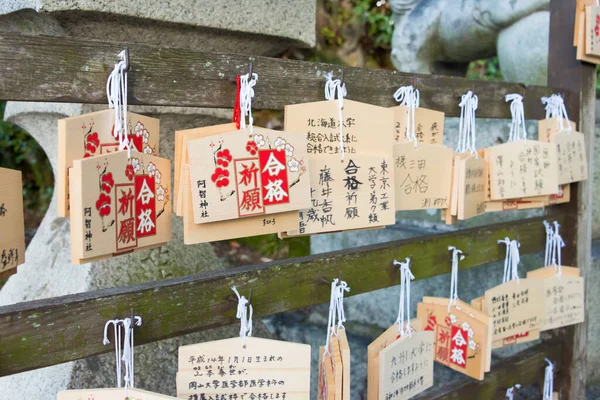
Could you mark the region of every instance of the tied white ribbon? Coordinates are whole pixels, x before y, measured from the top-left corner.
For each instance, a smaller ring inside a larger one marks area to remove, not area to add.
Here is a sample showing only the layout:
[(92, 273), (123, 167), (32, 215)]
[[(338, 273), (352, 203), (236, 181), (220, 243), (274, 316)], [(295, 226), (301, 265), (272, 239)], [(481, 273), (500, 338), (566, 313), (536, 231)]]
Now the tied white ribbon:
[[(343, 327), (343, 323), (346, 321), (343, 302), (344, 298), (344, 292), (349, 292), (350, 289), (345, 281), (341, 281), (336, 278), (332, 281), (331, 288), (329, 312), (328, 318), (327, 335), (325, 347), (324, 356), (327, 354), (331, 354), (330, 349), (330, 342), (332, 335), (337, 335), (337, 330)], [(336, 317), (337, 319), (337, 327), (336, 324)]]
[(499, 244), (506, 244), (506, 253), (505, 257), (504, 268), (503, 283), (515, 280), (520, 283), (518, 272), (518, 267), (520, 260), (520, 256), (519, 251), (520, 243), (516, 240), (511, 240), (507, 237), (503, 240), (498, 240)]
[(562, 247), (565, 247), (565, 243), (559, 233), (560, 224), (556, 221), (554, 221), (554, 230), (553, 239), (552, 254), (551, 261), (557, 270), (557, 274), (560, 279), (562, 272)]
[(420, 98), (420, 93), (418, 89), (414, 89), (413, 86), (403, 86), (396, 90), (393, 96), (396, 101), (400, 103), (400, 106), (406, 106), (406, 123), (405, 138), (409, 141), (413, 141), (416, 148), (418, 145), (418, 141), (416, 135), (416, 129), (415, 116), (416, 110), (419, 106)]
[[(253, 310), (252, 306), (245, 297), (246, 296), (241, 296), (235, 286), (230, 287), (236, 295), (238, 299), (238, 303), (236, 315), (236, 318), (240, 320), (240, 337), (243, 338), (244, 346), (246, 345), (247, 337), (252, 337), (252, 320)], [(249, 314), (247, 313), (249, 308)]]
[(545, 220), (543, 221), (546, 231), (546, 240), (545, 253), (544, 266), (548, 266), (551, 265), (551, 255), (553, 250), (554, 244), (554, 232), (551, 225)]
[(254, 96), (254, 87), (256, 84), (258, 77), (258, 73), (252, 73), (252, 77), (250, 74), (240, 75), (240, 112), (241, 116), (240, 121), (240, 125), (241, 129), (246, 129), (246, 116), (248, 116), (248, 125), (250, 129), (250, 134), (253, 135), (253, 119), (251, 107), (252, 100)]
[(546, 115), (546, 119), (552, 118), (556, 118), (559, 120), (559, 124), (560, 130), (573, 131), (567, 113), (563, 98), (560, 94), (553, 94), (549, 97), (542, 97), (541, 102), (545, 105)]
[(476, 128), (475, 112), (478, 107), (478, 99), (477, 95), (474, 95), (472, 91), (468, 91), (467, 94), (463, 95), (459, 104), (461, 108), (461, 113), (459, 121), (459, 137), (456, 152), (463, 153), (469, 151), (474, 154), (478, 159), (478, 154), (476, 150)]
[[(108, 327), (113, 324), (114, 331), (117, 384), (120, 389), (123, 379), (125, 388), (134, 387), (134, 326), (142, 326), (142, 318), (136, 315), (133, 322), (131, 318), (110, 320), (106, 322), (104, 329), (103, 344), (105, 345), (110, 343), (108, 336)], [(122, 380), (122, 362), (125, 366), (125, 374)], [(124, 335), (123, 346), (122, 351), (120, 345), (122, 336)], [(120, 328), (123, 327), (123, 334)]]
[[(410, 265), (411, 259), (407, 257), (405, 262), (399, 262), (394, 259), (394, 265), (399, 265), (399, 267), (401, 278), (400, 290), (399, 311), (396, 322), (399, 326), (399, 334), (402, 335), (408, 334), (412, 338), (412, 329), (410, 325), (410, 291), (411, 281), (415, 278), (411, 272)], [(406, 329), (403, 327), (406, 320)], [(405, 303), (406, 305), (406, 315), (405, 312)]]
[(333, 100), (337, 97), (339, 105), (339, 136), (340, 146), (341, 160), (344, 161), (345, 151), (344, 147), (343, 124), (343, 116), (342, 112), (344, 105), (344, 97), (348, 94), (344, 83), (339, 79), (333, 79), (333, 72), (330, 72), (323, 75), (326, 80), (325, 88), (324, 92), (326, 100)]
[(454, 305), (458, 299), (457, 288), (458, 290), (458, 267), (459, 259), (463, 261), (464, 256), (462, 251), (453, 246), (449, 246), (447, 250), (452, 251), (452, 260), (451, 281), (450, 300), (448, 306), (448, 311), (452, 310), (451, 309), (452, 305)]
[(514, 391), (515, 389), (519, 389), (521, 386), (522, 385), (518, 384), (514, 386), (508, 389), (507, 388), (506, 394), (506, 398), (510, 400), (513, 400), (514, 398)]
[(550, 360), (546, 359), (544, 360), (549, 364), (545, 368), (544, 388), (543, 391), (543, 400), (553, 400), (554, 384), (553, 380), (554, 376), (554, 364)]
[(524, 115), (523, 97), (518, 94), (508, 94), (505, 98), (506, 102), (511, 102), (510, 107), (511, 114), (512, 118), (511, 125), (510, 129), (509, 142), (514, 142), (520, 140), (525, 140), (527, 137)]
[(106, 90), (109, 108), (114, 108), (115, 112), (115, 118), (113, 136), (119, 140), (119, 150), (127, 150), (129, 159), (131, 156), (131, 144), (127, 138), (128, 123), (127, 118), (127, 75), (125, 55), (125, 49), (119, 55), (120, 61), (114, 67), (107, 80)]

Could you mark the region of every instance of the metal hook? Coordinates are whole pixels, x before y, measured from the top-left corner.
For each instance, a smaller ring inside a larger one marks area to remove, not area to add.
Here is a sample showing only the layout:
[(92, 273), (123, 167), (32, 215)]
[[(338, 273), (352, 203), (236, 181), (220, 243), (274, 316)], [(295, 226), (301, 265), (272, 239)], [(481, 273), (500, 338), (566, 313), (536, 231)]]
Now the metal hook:
[(126, 48), (122, 51), (121, 56), (122, 59), (125, 63), (125, 65), (123, 69), (125, 72), (129, 72), (130, 70), (130, 63), (129, 52), (127, 48)]
[(248, 299), (248, 304), (251, 304), (252, 294), (252, 288), (250, 288), (248, 297), (247, 301)]
[(250, 62), (249, 67), (249, 76), (248, 78), (249, 80), (252, 79), (253, 69), (253, 64), (254, 63)]
[(342, 68), (341, 70), (341, 79), (340, 77), (341, 86), (345, 86), (344, 74), (344, 70)]

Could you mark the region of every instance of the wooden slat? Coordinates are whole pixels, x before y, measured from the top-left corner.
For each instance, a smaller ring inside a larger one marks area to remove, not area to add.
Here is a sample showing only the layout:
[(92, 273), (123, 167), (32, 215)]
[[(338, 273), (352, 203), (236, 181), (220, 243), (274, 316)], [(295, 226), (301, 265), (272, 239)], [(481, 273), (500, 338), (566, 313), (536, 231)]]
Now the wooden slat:
[(503, 97), (508, 93), (521, 93), (525, 99), (525, 116), (529, 119), (542, 119), (545, 115), (540, 98), (555, 92), (562, 92), (568, 100), (571, 95), (563, 90), (512, 83), (477, 81), (451, 77), (408, 74), (386, 70), (368, 70), (321, 63), (237, 55), (214, 54), (176, 48), (88, 40), (66, 37), (38, 36), (10, 33), (0, 33), (0, 63), (3, 67), (0, 83), (0, 99), (7, 100), (86, 103), (106, 103), (105, 86), (107, 77), (121, 50), (128, 46), (132, 69), (129, 79), (128, 103), (134, 105), (165, 105), (188, 107), (233, 107), (235, 96), (235, 75), (248, 73), (249, 62), (253, 62), (253, 70), (259, 74), (253, 106), (259, 109), (280, 109), (289, 104), (324, 100), (324, 74), (332, 70), (338, 75), (343, 68), (349, 99), (385, 106), (397, 105), (391, 96), (399, 86), (412, 85), (420, 90), (421, 106), (445, 112), (447, 116), (458, 116), (460, 96), (472, 89), (479, 97), (478, 118), (510, 118), (509, 107)]
[[(569, 114), (578, 124), (578, 128), (585, 135), (589, 180), (572, 186), (571, 202), (559, 208), (552, 208), (549, 213), (560, 212), (570, 214), (577, 225), (564, 227), (563, 231), (568, 229), (571, 233), (571, 242), (567, 242), (568, 251), (565, 255), (565, 264), (579, 266), (586, 283), (586, 293), (596, 289), (591, 286), (592, 261), (591, 256), (593, 180), (594, 173), (595, 107), (596, 67), (576, 60), (576, 49), (571, 45), (577, 0), (552, 0), (550, 4), (551, 16), (550, 20), (549, 71), (549, 84), (556, 85), (570, 89), (578, 95), (570, 97), (571, 109), (576, 111)], [(563, 365), (563, 373), (557, 377), (556, 386), (560, 391), (561, 398), (584, 399), (588, 372), (587, 363), (587, 337), (588, 321), (590, 317), (589, 310), (586, 306), (586, 322), (555, 333), (558, 338), (565, 342), (564, 349), (559, 360)]]
[[(234, 323), (237, 301), (229, 286), (235, 285), (245, 294), (253, 287), (252, 300), (255, 318), (326, 302), (330, 294), (330, 281), (341, 273), (351, 288), (350, 296), (399, 284), (398, 269), (391, 264), (395, 258), (413, 257), (413, 272), (417, 280), (451, 272), (449, 245), (457, 246), (465, 252), (467, 258), (460, 264), (461, 270), (504, 259), (505, 249), (497, 244), (497, 240), (506, 237), (519, 238), (522, 254), (542, 251), (545, 245), (545, 233), (541, 217), (525, 220), (367, 246), (346, 250), (239, 268), (216, 274), (190, 276), (120, 288), (115, 288), (0, 307), (0, 376), (56, 364), (110, 351), (101, 341), (105, 320), (127, 316), (131, 307), (143, 317), (144, 325), (136, 335), (136, 345)], [(564, 225), (569, 224), (569, 219), (558, 217), (559, 222)], [(564, 236), (569, 239), (568, 230)]]
[[(544, 359), (559, 359), (563, 348), (560, 343), (542, 343), (508, 358), (492, 364), (491, 371), (485, 375), (485, 381), (478, 381), (471, 379), (462, 379), (444, 386), (436, 390), (430, 390), (415, 398), (416, 399), (440, 400), (461, 399), (505, 399), (506, 390), (519, 383), (524, 389), (528, 386), (535, 385), (543, 389), (545, 367), (547, 364)], [(560, 365), (555, 365), (555, 373), (561, 373)], [(515, 399), (522, 398), (516, 394)]]

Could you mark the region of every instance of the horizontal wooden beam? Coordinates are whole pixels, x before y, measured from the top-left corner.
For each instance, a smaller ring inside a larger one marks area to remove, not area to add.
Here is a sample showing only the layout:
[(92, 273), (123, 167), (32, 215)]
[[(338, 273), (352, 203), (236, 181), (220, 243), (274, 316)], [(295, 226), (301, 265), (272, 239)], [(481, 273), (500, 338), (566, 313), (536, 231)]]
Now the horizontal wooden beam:
[(63, 37), (0, 33), (0, 64), (3, 68), (0, 77), (0, 100), (84, 103), (106, 103), (105, 85), (109, 72), (117, 61), (117, 55), (125, 46), (129, 49), (131, 68), (129, 79), (128, 104), (145, 105), (233, 108), (235, 96), (235, 75), (246, 74), (252, 61), (254, 70), (259, 76), (253, 103), (254, 108), (279, 110), (289, 104), (324, 100), (324, 74), (331, 70), (338, 78), (343, 69), (349, 99), (385, 106), (396, 106), (392, 95), (399, 86), (412, 85), (420, 90), (421, 106), (445, 112), (447, 116), (458, 116), (461, 95), (471, 90), (479, 96), (478, 118), (510, 118), (509, 107), (504, 98), (507, 93), (519, 93), (524, 95), (525, 115), (527, 119), (540, 119), (546, 117), (540, 98), (555, 92), (562, 92), (569, 108), (571, 94), (563, 90), (512, 83), (481, 81), (453, 77), (410, 74), (387, 70), (369, 70), (322, 63), (227, 54), (214, 54), (185, 49), (129, 43), (122, 43)]
[[(533, 385), (540, 389), (539, 396), (534, 398), (541, 398), (543, 390), (545, 368), (547, 364), (545, 358), (555, 361), (561, 359), (561, 353), (563, 349), (561, 342), (545, 342), (520, 352), (514, 356), (492, 363), (491, 371), (485, 374), (485, 380), (479, 381), (467, 378), (450, 383), (436, 390), (427, 391), (423, 395), (415, 397), (415, 399), (441, 400), (460, 399), (505, 399), (506, 390), (518, 384), (524, 389)], [(563, 373), (560, 364), (555, 364), (555, 374)], [(519, 390), (515, 389), (516, 398), (522, 398), (517, 394)]]
[[(519, 238), (521, 254), (543, 251), (545, 244), (545, 231), (540, 217), (525, 220), (481, 227), (367, 246), (346, 250), (238, 268), (215, 274), (196, 275), (118, 288), (114, 288), (0, 307), (0, 376), (62, 363), (110, 351), (109, 347), (102, 345), (101, 340), (104, 325), (107, 320), (129, 315), (131, 306), (143, 318), (144, 324), (136, 335), (136, 344), (142, 344), (216, 327), (235, 323), (237, 300), (230, 287), (235, 284), (243, 294), (253, 288), (252, 301), (255, 316), (260, 317), (329, 301), (331, 279), (341, 274), (351, 288), (351, 296), (399, 284), (398, 268), (393, 265), (393, 260), (413, 256), (413, 273), (417, 279), (424, 279), (451, 272), (449, 245), (457, 246), (465, 252), (466, 258), (460, 264), (461, 270), (504, 259), (505, 249), (497, 244), (497, 240), (506, 237)], [(565, 227), (570, 220), (565, 215), (557, 219)], [(569, 240), (570, 230), (564, 230), (565, 240)]]

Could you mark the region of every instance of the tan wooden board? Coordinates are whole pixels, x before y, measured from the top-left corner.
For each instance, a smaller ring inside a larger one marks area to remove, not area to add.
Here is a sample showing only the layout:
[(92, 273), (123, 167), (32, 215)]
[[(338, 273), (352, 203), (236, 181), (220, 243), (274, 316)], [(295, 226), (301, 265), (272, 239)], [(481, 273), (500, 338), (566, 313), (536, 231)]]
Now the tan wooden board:
[(7, 277), (18, 270), (15, 269), (25, 262), (25, 245), (23, 203), (22, 175), (20, 171), (4, 168), (0, 168), (0, 273)]
[(487, 163), (484, 158), (470, 154), (469, 156), (461, 159), (459, 166), (457, 217), (460, 220), (468, 219), (482, 214), (486, 212), (486, 195), (485, 191), (488, 174), (487, 167)]
[(109, 388), (107, 389), (92, 389), (72, 390), (60, 391), (57, 395), (57, 400), (174, 400), (177, 398), (134, 388)]
[(579, 24), (578, 28), (577, 28), (579, 32), (578, 37), (579, 44), (577, 47), (576, 59), (579, 60), (594, 64), (600, 64), (600, 57), (585, 54), (585, 30), (586, 32), (585, 12), (581, 12), (579, 16)]
[(342, 358), (339, 341), (336, 335), (332, 335), (330, 343), (332, 354), (331, 353), (334, 379), (335, 387), (335, 394), (334, 396), (335, 400), (342, 400), (343, 394), (343, 367)]
[(573, 131), (577, 131), (577, 125), (574, 121), (570, 121), (568, 126), (566, 121), (563, 121), (563, 129), (561, 129), (560, 124), (560, 118), (546, 118), (538, 121), (538, 140), (544, 142), (550, 143), (551, 142), (550, 138), (555, 134), (561, 131), (566, 129), (569, 125)]
[[(68, 170), (73, 166), (73, 161), (96, 155), (107, 154), (118, 150), (119, 146), (118, 140), (113, 135), (115, 116), (114, 110), (109, 109), (58, 120), (58, 173), (57, 177), (58, 203), (58, 216), (65, 217), (70, 215)], [(160, 124), (158, 119), (128, 112), (128, 138), (133, 145), (131, 151), (142, 152), (159, 156), (159, 130)]]
[[(443, 144), (444, 120), (444, 114), (445, 113), (420, 107), (415, 109), (414, 121), (415, 125), (415, 135), (419, 143), (434, 144)], [(394, 112), (394, 141), (398, 144), (408, 140), (406, 138), (407, 118), (407, 106), (398, 106), (393, 108)]]
[(349, 344), (346, 333), (345, 329), (343, 327), (337, 330), (338, 338), (342, 360), (343, 368), (343, 374), (342, 397), (343, 400), (350, 400), (351, 396), (350, 387), (351, 389), (351, 357)]
[(584, 181), (588, 179), (588, 169), (585, 145), (585, 139), (583, 134), (575, 131), (562, 131), (551, 136), (551, 142), (557, 145), (558, 183), (562, 185), (574, 182)]

